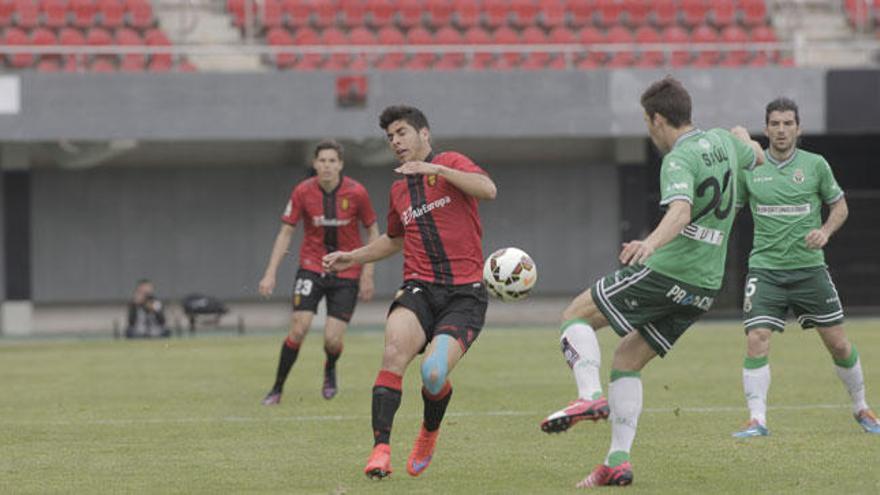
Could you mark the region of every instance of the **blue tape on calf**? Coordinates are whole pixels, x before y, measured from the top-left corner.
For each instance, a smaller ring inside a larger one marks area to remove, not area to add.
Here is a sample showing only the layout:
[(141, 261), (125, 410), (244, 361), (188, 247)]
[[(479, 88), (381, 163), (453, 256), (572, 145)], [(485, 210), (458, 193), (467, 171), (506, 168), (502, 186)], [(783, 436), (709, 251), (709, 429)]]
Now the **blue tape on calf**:
[(435, 345), (432, 353), (424, 361), (421, 368), (421, 372), (424, 386), (430, 394), (435, 394), (439, 393), (445, 383), (448, 371), (448, 350), (449, 342), (453, 340), (449, 335), (440, 335), (435, 338)]

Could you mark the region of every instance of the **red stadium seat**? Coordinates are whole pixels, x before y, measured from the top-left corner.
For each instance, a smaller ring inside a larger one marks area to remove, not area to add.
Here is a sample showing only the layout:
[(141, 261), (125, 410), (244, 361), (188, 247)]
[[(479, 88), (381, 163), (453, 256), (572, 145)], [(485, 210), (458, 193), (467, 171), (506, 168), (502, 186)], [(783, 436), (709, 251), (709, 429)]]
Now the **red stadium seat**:
[[(144, 46), (145, 42), (138, 32), (128, 28), (123, 28), (115, 31), (115, 44), (123, 46)], [(139, 54), (126, 54), (122, 55), (122, 61), (120, 65), (120, 69), (127, 68), (131, 69), (136, 67), (143, 68), (146, 63), (146, 56), (143, 53)]]
[[(757, 43), (774, 43), (778, 41), (774, 31), (769, 27), (765, 25), (755, 27), (751, 30), (750, 35), (751, 41)], [(778, 60), (779, 55), (778, 51), (774, 50), (759, 50), (756, 56), (761, 53), (770, 62)]]
[(15, 9), (15, 4), (10, 0), (0, 0), (0, 26), (4, 27), (11, 26), (13, 22), (13, 16)]
[(492, 28), (496, 28), (507, 24), (510, 11), (508, 0), (483, 0), (482, 5), (482, 11), (483, 21), (486, 26)]
[[(749, 36), (743, 29), (736, 25), (730, 25), (723, 29), (721, 33), (721, 41), (725, 43), (747, 43), (749, 40)], [(723, 65), (728, 66), (740, 66), (745, 65), (749, 58), (748, 50), (743, 49), (736, 49), (738, 50), (728, 51), (724, 58)]]
[(96, 27), (89, 30), (86, 35), (86, 44), (92, 46), (107, 46), (113, 44), (113, 39), (110, 33), (106, 30), (101, 28)]
[(682, 14), (682, 21), (685, 25), (692, 26), (700, 25), (706, 22), (706, 18), (710, 8), (710, 3), (706, 0), (680, 0), (680, 7)]
[(137, 29), (144, 30), (154, 26), (155, 24), (155, 20), (153, 15), (152, 4), (147, 0), (127, 0), (127, 9), (128, 25), (129, 25)]
[[(530, 52), (524, 55), (523, 67), (531, 69), (542, 68), (548, 65), (553, 55), (547, 52)], [(546, 35), (542, 29), (536, 26), (531, 26), (522, 31), (522, 41), (526, 44), (535, 44), (539, 45), (548, 44), (548, 40)]]
[[(628, 29), (622, 26), (615, 26), (607, 31), (607, 39), (608, 43), (619, 44), (630, 44), (635, 42), (632, 32)], [(629, 50), (611, 52), (611, 57), (606, 64), (611, 67), (627, 67), (635, 64), (635, 53)]]
[(421, 24), (424, 10), (421, 0), (398, 0), (398, 12), (397, 21), (398, 25), (404, 28), (411, 28)]
[[(469, 45), (485, 45), (492, 44), (493, 41), (489, 33), (476, 25), (464, 33), (464, 42)], [(476, 69), (486, 68), (490, 66), (494, 57), (493, 54), (486, 52), (475, 52), (471, 58), (469, 66)]]
[[(311, 17), (311, 21), (315, 27), (324, 28), (336, 25), (340, 6), (337, 0), (315, 0), (309, 4)], [(351, 14), (357, 21), (357, 11)], [(362, 22), (357, 24), (362, 24)]]
[(173, 63), (171, 59), (158, 58), (152, 58), (146, 69), (150, 72), (167, 72), (171, 71), (173, 67)]
[[(287, 30), (282, 28), (273, 28), (268, 32), (266, 37), (267, 43), (270, 47), (286, 46), (290, 46), (294, 44), (293, 38)], [(273, 61), (277, 68), (284, 69), (293, 66), (296, 60), (296, 54), (280, 52), (272, 56)]]
[(197, 66), (188, 60), (184, 59), (179, 62), (177, 66), (177, 71), (182, 72), (197, 72), (198, 69)]
[[(634, 35), (635, 42), (641, 44), (658, 44), (663, 42), (660, 33), (650, 26), (645, 25), (637, 29)], [(662, 65), (665, 60), (663, 52), (658, 50), (642, 51), (638, 63), (639, 67), (654, 67)]]
[(567, 10), (571, 16), (571, 21), (573, 26), (578, 27), (584, 26), (592, 24), (595, 11), (595, 7), (593, 4), (593, 0), (567, 0)]
[(122, 61), (119, 66), (120, 72), (141, 72), (145, 70), (146, 57), (137, 58), (126, 56)]
[(650, 16), (654, 25), (663, 28), (675, 24), (678, 16), (678, 7), (674, 0), (655, 0), (652, 7), (653, 11)]
[(733, 0), (713, 0), (709, 16), (716, 27), (721, 28), (735, 24), (736, 18), (736, 6)]
[(375, 28), (380, 28), (391, 24), (394, 18), (395, 11), (396, 7), (392, 0), (367, 0), (366, 7), (366, 13), (371, 25)]
[(454, 4), (454, 12), (453, 17), (456, 25), (462, 29), (468, 29), (479, 24), (480, 18), (480, 6), (478, 2), (471, 0), (456, 0)]
[(743, 14), (743, 23), (747, 26), (756, 26), (765, 24), (767, 15), (766, 5), (764, 0), (740, 0), (740, 3)]
[(647, 23), (649, 15), (653, 8), (653, 3), (649, 0), (625, 0), (623, 3), (623, 13), (626, 19), (628, 25), (635, 27), (641, 26)]
[(71, 0), (70, 5), (73, 15), (71, 24), (75, 27), (82, 28), (88, 28), (94, 26), (96, 23), (96, 17), (97, 7), (93, 0)]
[(43, 20), (42, 25), (49, 28), (58, 29), (65, 27), (68, 23), (68, 5), (67, 0), (43, 0), (40, 5), (43, 15)]
[[(696, 44), (705, 43), (717, 43), (719, 40), (717, 32), (708, 25), (700, 25), (693, 30), (691, 34), (691, 42)], [(706, 67), (716, 65), (720, 58), (720, 53), (716, 50), (700, 50), (695, 54), (694, 65), (701, 67)]]
[[(457, 30), (448, 26), (439, 29), (435, 34), (434, 40), (436, 44), (445, 45), (460, 45), (464, 44), (464, 38)], [(435, 68), (448, 69), (458, 68), (463, 66), (465, 62), (465, 55), (461, 52), (452, 52), (448, 53), (443, 53), (435, 64)]]
[(35, 69), (39, 72), (59, 72), (61, 69), (61, 63), (60, 59), (56, 58), (50, 58), (46, 59), (41, 59), (37, 64)]
[[(324, 60), (324, 55), (317, 53), (305, 53), (297, 57), (294, 67), (298, 70), (314, 70), (320, 67)], [(310, 28), (301, 28), (293, 34), (294, 45), (312, 46), (321, 44), (321, 37), (316, 31)]]
[[(519, 34), (514, 30), (506, 26), (502, 26), (494, 32), (492, 36), (495, 43), (501, 45), (515, 45), (521, 43)], [(514, 67), (518, 64), (522, 57), (522, 54), (515, 52), (503, 52), (495, 61), (494, 68), (504, 69)]]
[(537, 24), (538, 6), (535, 0), (510, 0), (510, 8), (512, 15), (510, 19), (511, 24), (518, 27), (523, 28), (527, 26), (532, 26)]
[(310, 0), (280, 0), (282, 12), (282, 18), (284, 18), (287, 26), (296, 27), (303, 27), (309, 25), (313, 9), (312, 4)]
[[(124, 7), (119, 0), (98, 0), (97, 7), (98, 13), (99, 25), (105, 28), (112, 29), (123, 26), (124, 22)], [(243, 13), (243, 6), (242, 8), (242, 15)]]
[[(589, 46), (594, 45), (598, 45), (607, 43), (607, 38), (601, 31), (591, 26), (582, 28), (578, 35), (580, 43)], [(579, 68), (597, 67), (603, 64), (607, 57), (606, 52), (593, 48), (588, 48), (587, 53), (582, 56), (577, 64)]]
[[(435, 43), (434, 38), (430, 31), (420, 27), (418, 27), (409, 31), (406, 36), (408, 45), (431, 45)], [(436, 57), (434, 53), (428, 52), (414, 53), (409, 59), (406, 65), (407, 68), (416, 69), (420, 69), (430, 67)]]
[[(690, 42), (689, 36), (687, 32), (677, 25), (667, 27), (661, 34), (663, 43), (672, 44), (680, 44), (685, 45)], [(682, 49), (672, 50), (669, 64), (674, 67), (681, 67), (687, 65), (691, 59), (691, 54), (686, 50)]]
[(377, 37), (370, 29), (363, 27), (356, 27), (349, 32), (348, 35), (351, 44), (358, 45), (374, 45), (378, 43)]
[[(153, 47), (171, 47), (172, 43), (165, 33), (158, 29), (149, 29), (144, 35), (144, 39), (147, 45)], [(164, 53), (158, 53), (151, 55), (150, 60), (151, 65), (155, 62), (156, 66), (172, 65), (174, 59), (169, 51)]]
[(37, 5), (30, 0), (15, 0), (15, 12), (13, 16), (14, 23), (17, 27), (28, 30), (36, 28), (40, 22), (40, 14)]
[(93, 60), (89, 67), (90, 72), (103, 73), (109, 73), (116, 72), (116, 65), (109, 59), (100, 57)]
[[(85, 38), (81, 30), (67, 27), (60, 30), (58, 37), (59, 44), (67, 46), (81, 46), (86, 45)], [(64, 62), (63, 66), (66, 68), (71, 68), (75, 69), (82, 66), (84, 60), (84, 56), (70, 54), (64, 56)]]
[[(30, 40), (27, 34), (21, 28), (13, 27), (5, 30), (3, 37), (4, 44), (13, 46), (20, 45), (26, 45), (30, 44)], [(35, 58), (32, 53), (17, 53), (8, 55), (8, 64), (14, 68), (23, 68), (32, 66)]]
[[(55, 32), (45, 27), (40, 27), (31, 32), (30, 43), (37, 46), (55, 46), (59, 44)], [(52, 61), (60, 66), (61, 56), (57, 53), (44, 53), (39, 55), (39, 62), (46, 61)]]
[(564, 26), (566, 19), (566, 7), (563, 0), (539, 0), (539, 5), (538, 18), (541, 25), (547, 28), (554, 28)]
[(427, 23), (431, 26), (435, 28), (451, 24), (453, 13), (453, 3), (448, 0), (425, 0), (425, 9), (427, 12)]
[[(406, 42), (406, 38), (398, 29), (389, 26), (382, 29), (377, 33), (378, 44), (388, 46), (403, 46)], [(406, 58), (405, 54), (401, 52), (390, 52), (381, 56), (377, 65), (377, 68), (388, 70), (400, 68), (403, 64)]]
[(284, 15), (283, 6), (280, 0), (265, 0), (259, 14), (260, 22), (262, 26), (268, 29), (277, 28), (281, 27), (284, 23)]
[(345, 26), (351, 27), (363, 25), (365, 24), (365, 6), (362, 0), (340, 0), (339, 8), (342, 13), (342, 21)]
[(598, 21), (600, 25), (607, 26), (613, 26), (621, 23), (623, 11), (623, 0), (595, 0), (595, 6), (598, 16)]
[[(320, 43), (326, 45), (345, 45), (349, 43), (348, 35), (344, 32), (336, 28), (331, 27), (324, 30), (320, 36)], [(351, 61), (351, 55), (346, 53), (334, 53), (329, 56), (324, 68), (335, 70), (346, 68)]]

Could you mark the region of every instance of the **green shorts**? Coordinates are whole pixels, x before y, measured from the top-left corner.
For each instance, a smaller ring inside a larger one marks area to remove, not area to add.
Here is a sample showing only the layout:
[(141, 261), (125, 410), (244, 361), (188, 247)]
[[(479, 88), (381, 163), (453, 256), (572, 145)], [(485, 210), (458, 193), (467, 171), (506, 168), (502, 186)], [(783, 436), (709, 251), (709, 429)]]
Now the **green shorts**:
[(745, 332), (757, 328), (768, 328), (773, 331), (783, 332), (787, 313), (790, 308), (803, 329), (834, 326), (843, 323), (844, 317), (840, 300), (830, 275), (824, 266), (787, 270), (749, 269), (746, 281), (743, 309)]
[(637, 265), (625, 267), (598, 280), (594, 285), (591, 292), (593, 300), (618, 335), (623, 336), (636, 330), (662, 358), (684, 332), (710, 308), (718, 291), (693, 286), (658, 273), (645, 266)]

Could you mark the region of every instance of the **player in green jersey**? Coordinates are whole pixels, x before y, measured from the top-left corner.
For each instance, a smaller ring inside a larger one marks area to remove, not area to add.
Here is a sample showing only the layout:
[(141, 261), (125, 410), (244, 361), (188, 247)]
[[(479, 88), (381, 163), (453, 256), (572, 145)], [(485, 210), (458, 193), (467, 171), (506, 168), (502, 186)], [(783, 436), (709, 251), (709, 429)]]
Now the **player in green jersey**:
[[(640, 98), (651, 140), (664, 155), (660, 171), (661, 203), (667, 210), (660, 223), (647, 238), (625, 243), (618, 259), (625, 267), (601, 279), (574, 299), (563, 313), (561, 344), (563, 354), (574, 374), (579, 397), (567, 407), (548, 416), (541, 424), (541, 429), (548, 433), (564, 431), (577, 422), (585, 419), (596, 420), (610, 417), (612, 424), (611, 446), (603, 464), (596, 467), (578, 486), (627, 485), (634, 479), (629, 455), (642, 405), (641, 369), (654, 357), (665, 355), (685, 330), (710, 308), (722, 281), (728, 236), (733, 222), (736, 179), (741, 170), (763, 162), (763, 152), (743, 128), (700, 130), (691, 124), (691, 99), (685, 88), (675, 79), (668, 77), (651, 85)], [(601, 355), (595, 332), (608, 325), (622, 338), (614, 354), (607, 401), (603, 395), (599, 377)]]
[[(832, 234), (842, 226), (848, 214), (846, 200), (827, 162), (822, 156), (797, 148), (797, 139), (800, 133), (798, 108), (795, 101), (780, 97), (767, 105), (765, 115), (765, 134), (769, 138), (768, 165), (741, 175), (738, 189), (737, 208), (748, 204), (754, 221), (754, 239), (744, 297), (744, 323), (747, 336), (747, 356), (744, 361), (743, 384), (751, 419), (742, 430), (734, 433), (734, 437), (743, 438), (769, 435), (766, 421), (767, 395), (770, 383), (769, 347), (772, 331), (783, 332), (789, 308), (804, 329), (815, 328), (832, 357), (836, 371), (851, 396), (854, 417), (866, 432), (880, 434), (880, 424), (866, 402), (864, 381), (858, 351), (848, 340), (843, 329), (843, 311), (839, 297), (826, 267), (822, 249)], [(822, 203), (829, 206), (829, 216), (823, 225), (821, 218)]]

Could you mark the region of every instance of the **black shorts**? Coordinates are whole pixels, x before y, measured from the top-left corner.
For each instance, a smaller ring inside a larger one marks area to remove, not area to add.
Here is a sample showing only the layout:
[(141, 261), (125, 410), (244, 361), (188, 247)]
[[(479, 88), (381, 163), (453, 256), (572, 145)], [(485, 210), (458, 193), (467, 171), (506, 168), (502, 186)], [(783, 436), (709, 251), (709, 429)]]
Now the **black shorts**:
[(438, 285), (416, 280), (407, 280), (399, 289), (389, 310), (389, 315), (396, 307), (401, 306), (411, 310), (415, 313), (425, 334), (427, 342), (431, 341), (435, 335), (444, 334), (451, 336), (459, 343), (463, 352), (467, 351), (479, 334), (483, 326), (488, 303), (488, 295), (485, 286), (480, 282), (462, 285)]
[(300, 268), (296, 275), (293, 293), (293, 310), (316, 312), (320, 300), (326, 296), (327, 315), (346, 322), (350, 321), (356, 305), (359, 288), (358, 280), (340, 278), (330, 274), (322, 274)]

